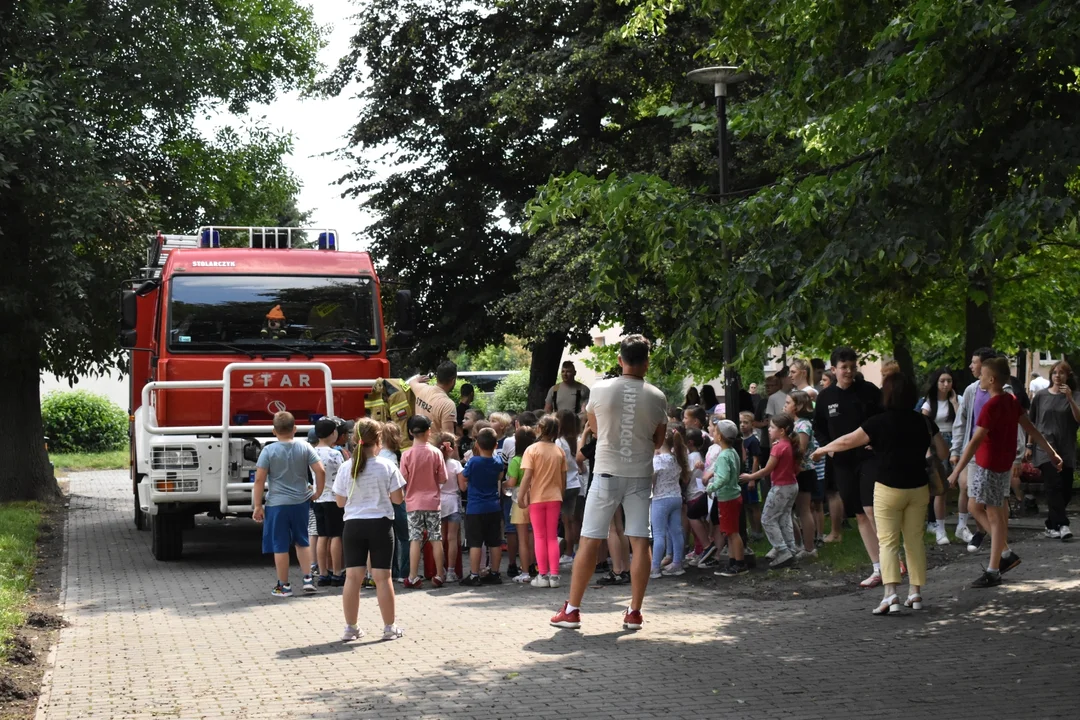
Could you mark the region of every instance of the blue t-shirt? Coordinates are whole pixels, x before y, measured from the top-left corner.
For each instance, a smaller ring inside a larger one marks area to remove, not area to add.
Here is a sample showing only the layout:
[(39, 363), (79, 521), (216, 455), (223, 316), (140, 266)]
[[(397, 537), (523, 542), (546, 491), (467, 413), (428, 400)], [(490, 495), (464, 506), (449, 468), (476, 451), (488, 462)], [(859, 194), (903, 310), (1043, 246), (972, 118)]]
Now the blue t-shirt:
[(462, 473), (468, 482), (468, 502), (466, 510), (466, 515), (501, 512), (501, 505), (499, 497), (499, 477), (504, 471), (504, 466), (500, 458), (494, 457), (483, 457), (474, 455), (465, 465)]
[(312, 492), (309, 488), (309, 467), (320, 462), (313, 448), (304, 441), (277, 441), (264, 447), (258, 458), (257, 467), (267, 469), (268, 490), (265, 505), (270, 506), (295, 505), (308, 501)]

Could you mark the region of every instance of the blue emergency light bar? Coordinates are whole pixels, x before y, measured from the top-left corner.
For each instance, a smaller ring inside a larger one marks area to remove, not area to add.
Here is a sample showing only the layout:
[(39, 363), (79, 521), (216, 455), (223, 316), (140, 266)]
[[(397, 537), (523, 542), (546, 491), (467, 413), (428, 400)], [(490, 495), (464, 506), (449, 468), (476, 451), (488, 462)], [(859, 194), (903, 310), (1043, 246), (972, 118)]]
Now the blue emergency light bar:
[(209, 229), (203, 229), (200, 235), (200, 248), (220, 248), (220, 235), (217, 230), (213, 230)]
[(336, 250), (336, 233), (332, 232), (324, 232), (319, 234), (318, 239), (318, 250), (329, 250), (333, 251)]

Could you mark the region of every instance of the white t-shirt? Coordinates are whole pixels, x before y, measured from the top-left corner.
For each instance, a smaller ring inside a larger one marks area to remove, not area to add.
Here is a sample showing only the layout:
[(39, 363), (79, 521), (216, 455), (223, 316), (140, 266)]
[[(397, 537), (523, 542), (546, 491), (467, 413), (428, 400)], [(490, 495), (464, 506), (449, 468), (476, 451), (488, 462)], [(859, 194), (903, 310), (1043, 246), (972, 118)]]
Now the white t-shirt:
[[(938, 400), (936, 415), (934, 419), (941, 433), (950, 433), (951, 435), (953, 423), (948, 420), (949, 406), (949, 400), (944, 401)], [(924, 401), (921, 410), (929, 413), (930, 406), (928, 401)]]
[(688, 462), (691, 469), (691, 479), (687, 486), (686, 495), (687, 499), (694, 498), (704, 492), (705, 486), (702, 480), (704, 468), (699, 469), (695, 469), (696, 463), (704, 463), (704, 460), (700, 452), (695, 451), (688, 454)]
[(593, 474), (630, 478), (652, 478), (652, 460), (655, 449), (653, 438), (657, 428), (667, 422), (667, 403), (662, 391), (641, 379), (629, 375), (598, 381), (592, 388), (587, 410), (595, 414), (598, 432)]
[(394, 509), (390, 497), (390, 493), (405, 486), (405, 480), (395, 465), (387, 459), (377, 456), (368, 459), (363, 471), (354, 482), (352, 478), (353, 459), (348, 460), (340, 467), (333, 484), (333, 494), (348, 498), (344, 510), (344, 520), (388, 518), (394, 519)]
[(682, 489), (680, 483), (681, 469), (674, 455), (665, 451), (653, 457), (654, 480), (653, 489), (653, 498), (681, 497)]
[(503, 443), (499, 453), (502, 457), (504, 464), (508, 466), (510, 460), (515, 456), (516, 442), (516, 438), (512, 435), (503, 440)]
[(445, 518), (452, 514), (461, 512), (461, 502), (457, 476), (464, 470), (462, 465), (456, 458), (450, 458), (445, 460), (447, 476), (447, 482), (440, 486), (440, 505), (441, 517)]
[(323, 464), (325, 471), (325, 480), (324, 489), (322, 495), (314, 501), (318, 502), (336, 502), (333, 485), (339, 470), (344, 461), (340, 451), (333, 447), (323, 446), (316, 446), (313, 448), (316, 455)]
[(566, 457), (567, 464), (566, 483), (566, 489), (581, 488), (581, 482), (579, 476), (578, 466), (576, 460), (575, 455), (571, 450), (569, 444), (563, 437), (557, 439), (556, 444), (563, 452)]
[(1032, 380), (1030, 386), (1030, 393), (1032, 396), (1036, 393), (1050, 387), (1050, 382), (1047, 378), (1039, 377)]
[(387, 460), (392, 463), (395, 467), (399, 467), (399, 462), (397, 456), (393, 451), (386, 448), (382, 448), (378, 453), (378, 457), (383, 458)]

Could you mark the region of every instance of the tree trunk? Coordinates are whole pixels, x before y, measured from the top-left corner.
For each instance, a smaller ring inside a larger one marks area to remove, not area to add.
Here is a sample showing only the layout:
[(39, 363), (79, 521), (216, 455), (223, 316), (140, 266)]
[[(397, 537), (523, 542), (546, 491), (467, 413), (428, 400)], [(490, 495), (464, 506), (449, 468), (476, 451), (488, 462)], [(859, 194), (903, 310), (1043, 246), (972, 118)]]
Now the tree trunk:
[(549, 333), (541, 340), (536, 342), (532, 347), (527, 408), (533, 410), (543, 410), (548, 389), (557, 381), (561, 360), (568, 336), (568, 331)]
[(914, 382), (916, 378), (914, 363), (905, 329), (897, 324), (891, 324), (890, 329), (893, 347), (893, 358), (898, 364), (902, 373), (910, 380)]
[[(980, 270), (970, 281), (969, 293), (965, 305), (965, 347), (964, 367), (958, 374), (963, 381), (956, 386), (959, 393), (975, 379), (967, 368), (968, 362), (978, 349), (993, 346), (996, 330), (993, 314), (993, 285), (989, 274)], [(971, 296), (975, 294), (984, 294), (986, 299), (979, 303)]]
[(44, 445), (40, 401), (40, 344), (24, 336), (16, 338), (8, 337), (4, 342), (12, 342), (7, 354), (11, 361), (0, 364), (0, 387), (6, 389), (0, 395), (0, 444), (2, 442), (4, 462), (0, 463), (0, 501), (23, 500), (53, 500), (61, 494), (50, 466)]

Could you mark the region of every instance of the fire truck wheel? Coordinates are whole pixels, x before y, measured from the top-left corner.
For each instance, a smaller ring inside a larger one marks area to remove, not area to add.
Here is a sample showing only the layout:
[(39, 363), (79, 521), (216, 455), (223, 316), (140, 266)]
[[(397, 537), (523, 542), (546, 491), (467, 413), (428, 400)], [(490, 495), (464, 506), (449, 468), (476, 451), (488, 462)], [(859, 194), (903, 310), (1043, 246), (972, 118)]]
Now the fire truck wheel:
[(155, 558), (160, 561), (170, 561), (180, 559), (182, 551), (182, 531), (184, 518), (180, 515), (160, 514), (152, 516), (151, 528), (152, 536), (152, 552)]
[(134, 523), (137, 530), (142, 531), (149, 530), (149, 516), (142, 511), (138, 495), (135, 493), (134, 500)]

